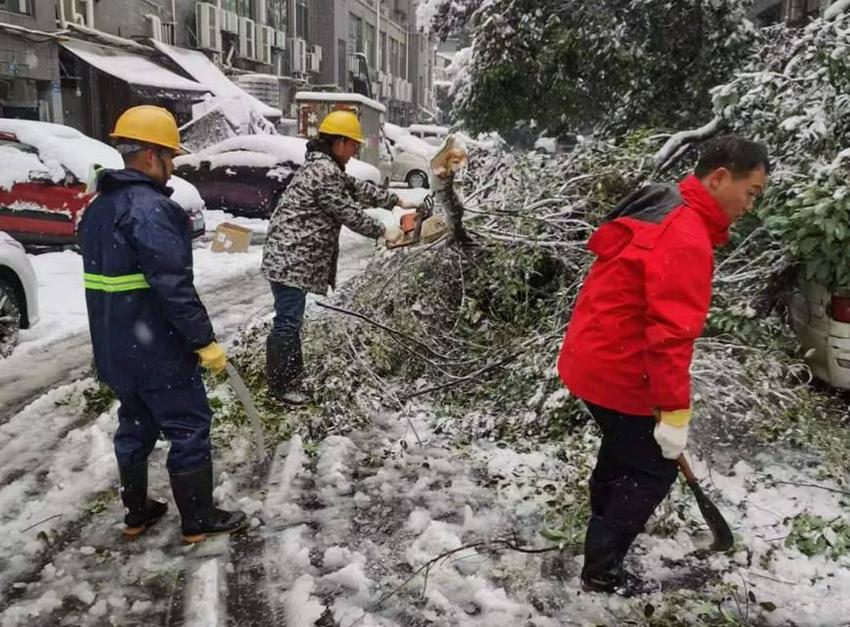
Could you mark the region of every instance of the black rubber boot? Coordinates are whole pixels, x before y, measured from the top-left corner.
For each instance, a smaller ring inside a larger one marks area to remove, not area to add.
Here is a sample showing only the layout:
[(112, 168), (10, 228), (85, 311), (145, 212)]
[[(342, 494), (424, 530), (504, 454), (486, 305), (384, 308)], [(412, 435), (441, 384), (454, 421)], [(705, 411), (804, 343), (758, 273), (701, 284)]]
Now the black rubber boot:
[(222, 510), (215, 507), (213, 503), (213, 483), (212, 466), (207, 466), (202, 468), (178, 473), (171, 473), (170, 477), (173, 495), (182, 519), (182, 540), (187, 543), (201, 542), (210, 536), (233, 533), (242, 529), (247, 525), (247, 517), (243, 512)]
[(283, 332), (273, 332), (268, 336), (266, 344), (266, 375), (271, 396), (286, 403), (286, 397), (298, 389), (298, 383), (303, 371), (303, 360), (301, 344), (300, 331), (296, 330), (290, 330)]
[(593, 514), (589, 522), (585, 540), (584, 553), (585, 560), (581, 575), (582, 583), (585, 591), (612, 593), (625, 583), (626, 575), (622, 567), (626, 552), (635, 536), (631, 534), (627, 534), (619, 530), (599, 516)]
[(125, 536), (136, 537), (158, 521), (167, 512), (167, 503), (147, 498), (148, 468), (147, 460), (135, 465), (127, 467), (119, 467), (121, 497), (125, 508), (125, 527), (121, 530)]

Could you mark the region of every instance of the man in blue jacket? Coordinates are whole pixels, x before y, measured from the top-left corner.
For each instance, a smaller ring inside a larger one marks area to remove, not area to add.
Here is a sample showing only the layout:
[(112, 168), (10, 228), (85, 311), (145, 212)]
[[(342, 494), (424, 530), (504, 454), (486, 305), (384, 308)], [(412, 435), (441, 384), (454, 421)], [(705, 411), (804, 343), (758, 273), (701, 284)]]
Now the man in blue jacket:
[(245, 513), (220, 510), (214, 506), (210, 435), (211, 413), (199, 366), (219, 374), (226, 366), (226, 355), (215, 339), (210, 319), (193, 285), (193, 266), (189, 218), (184, 210), (168, 197), (173, 191), (165, 186), (173, 170), (172, 158), (180, 151), (179, 133), (174, 117), (165, 109), (148, 105), (130, 108), (121, 115), (111, 136), (124, 159), (125, 170), (103, 170), (97, 181), (98, 196), (86, 210), (79, 226), (90, 331), (99, 378), (114, 391), (120, 402), (114, 445), (120, 473), (121, 495), (126, 510), (124, 534), (133, 537), (143, 532), (166, 512), (167, 504), (147, 497), (147, 460), (161, 432), (171, 443), (167, 461), (173, 495), (181, 515), (183, 540), (196, 543), (211, 534), (230, 533), (245, 527)]

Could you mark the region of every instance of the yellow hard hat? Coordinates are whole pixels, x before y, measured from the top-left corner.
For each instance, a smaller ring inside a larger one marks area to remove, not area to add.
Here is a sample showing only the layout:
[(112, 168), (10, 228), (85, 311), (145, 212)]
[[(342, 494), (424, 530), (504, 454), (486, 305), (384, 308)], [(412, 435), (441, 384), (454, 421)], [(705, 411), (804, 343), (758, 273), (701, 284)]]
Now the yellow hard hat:
[(321, 123), (319, 130), (320, 134), (336, 135), (352, 139), (360, 143), (364, 143), (364, 139), (360, 123), (355, 113), (347, 110), (337, 110), (328, 114)]
[(128, 139), (142, 142), (171, 149), (179, 154), (184, 152), (181, 148), (179, 131), (174, 116), (166, 108), (150, 105), (140, 105), (128, 109), (120, 116), (110, 137), (114, 139)]

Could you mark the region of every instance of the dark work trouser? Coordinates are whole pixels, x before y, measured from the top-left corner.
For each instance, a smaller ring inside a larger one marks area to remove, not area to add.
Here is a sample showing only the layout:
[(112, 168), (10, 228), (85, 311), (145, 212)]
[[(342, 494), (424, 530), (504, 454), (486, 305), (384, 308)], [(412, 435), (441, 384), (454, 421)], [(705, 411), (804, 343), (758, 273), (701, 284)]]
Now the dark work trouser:
[(270, 282), (274, 299), (275, 311), (273, 326), (266, 343), (266, 373), (268, 384), (272, 394), (282, 394), (288, 391), (301, 376), (303, 368), (301, 341), (301, 330), (303, 323), (306, 300), (306, 294), (304, 290), (278, 283)]
[(589, 523), (585, 545), (585, 563), (582, 578), (611, 578), (619, 573), (626, 554), (635, 537), (641, 532), (654, 510), (667, 494), (677, 475), (677, 462), (664, 458), (653, 434), (655, 417), (623, 414), (613, 410), (585, 403), (602, 431), (602, 441), (596, 465), (590, 480), (590, 496), (592, 515)]
[(126, 468), (145, 462), (155, 445), (160, 433), (164, 434), (171, 444), (167, 460), (167, 467), (170, 472), (190, 470), (209, 465), (211, 461), (210, 429), (212, 416), (202, 379), (199, 374), (187, 384), (175, 387), (152, 390), (138, 390), (119, 394), (118, 427), (114, 436), (114, 448), (119, 467)]

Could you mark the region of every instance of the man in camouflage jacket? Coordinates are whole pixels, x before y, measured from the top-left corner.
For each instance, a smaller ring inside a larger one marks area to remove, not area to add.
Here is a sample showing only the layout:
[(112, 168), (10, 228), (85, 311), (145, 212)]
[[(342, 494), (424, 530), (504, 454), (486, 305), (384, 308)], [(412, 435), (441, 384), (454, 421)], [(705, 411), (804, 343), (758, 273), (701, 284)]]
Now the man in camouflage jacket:
[(345, 164), (357, 151), (363, 140), (359, 122), (352, 112), (335, 110), (322, 122), (319, 139), (309, 142), (304, 166), (298, 171), (281, 197), (271, 218), (261, 266), (262, 275), (270, 281), (275, 301), (276, 316), (267, 343), (266, 372), (271, 395), (285, 403), (296, 405), (309, 402), (299, 388), (299, 379), (303, 368), (300, 335), (307, 292), (325, 295), (328, 287), (335, 288), (341, 226), (346, 226), (354, 232), (373, 239), (383, 238), (392, 243), (404, 236), (399, 228), (385, 226), (364, 213), (364, 207), (380, 207), (391, 210), (394, 206), (411, 207), (397, 196), (369, 182), (358, 181), (345, 173)]

